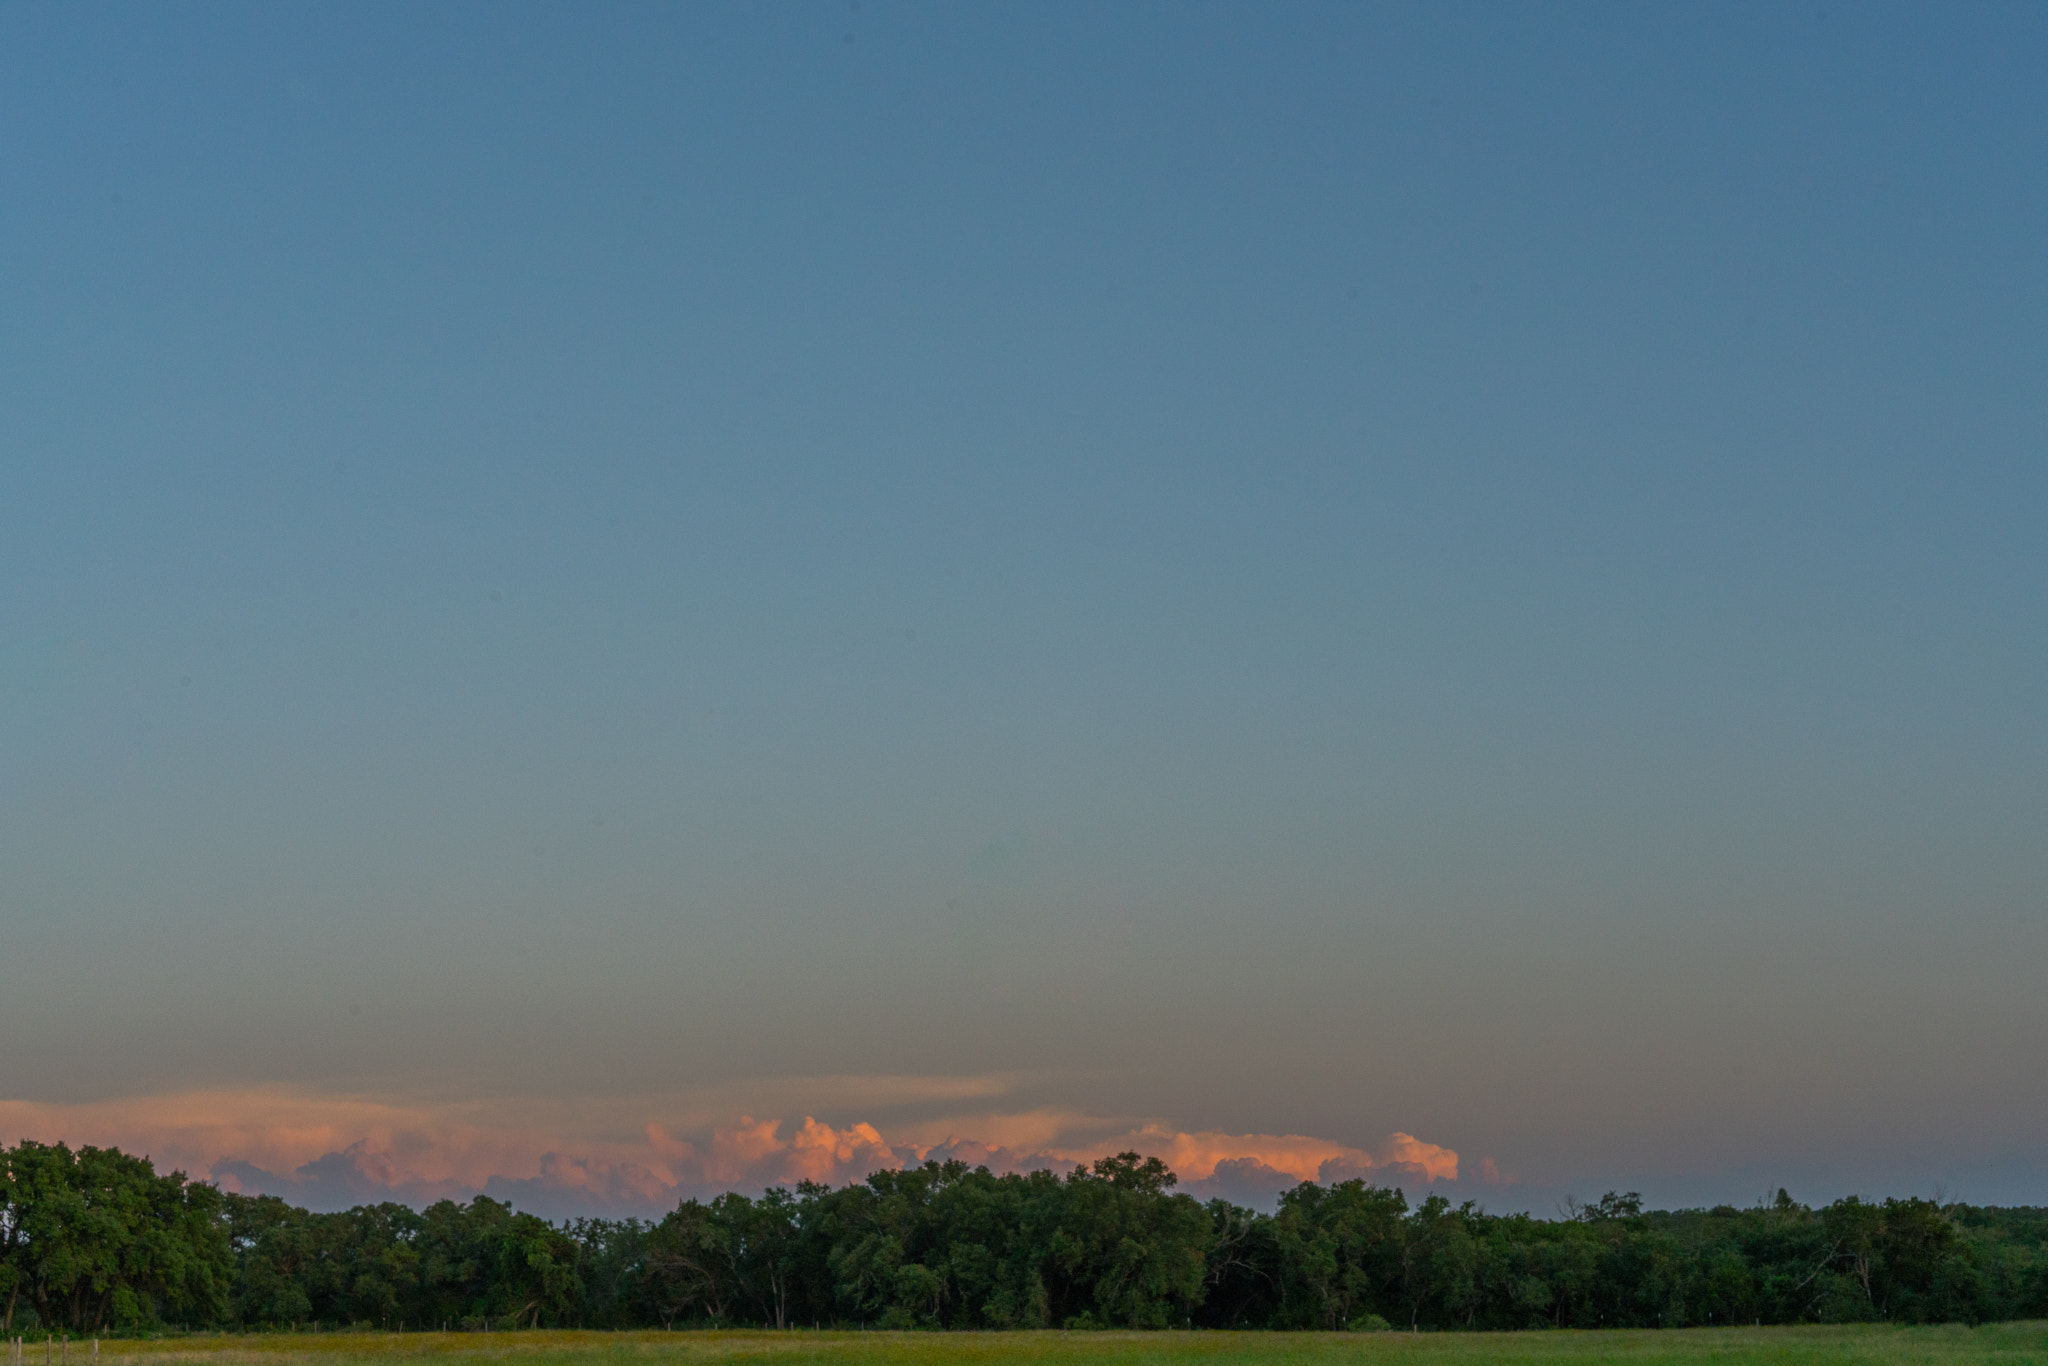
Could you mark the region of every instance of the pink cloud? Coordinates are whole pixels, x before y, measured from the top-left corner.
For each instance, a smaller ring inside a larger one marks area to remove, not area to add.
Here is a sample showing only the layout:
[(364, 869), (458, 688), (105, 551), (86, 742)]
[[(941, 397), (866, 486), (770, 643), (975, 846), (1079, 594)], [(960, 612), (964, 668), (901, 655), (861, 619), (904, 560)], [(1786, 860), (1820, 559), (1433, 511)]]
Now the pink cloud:
[[(1183, 1131), (1154, 1123), (1133, 1128), (1057, 1110), (962, 1117), (950, 1128), (928, 1123), (891, 1136), (865, 1121), (838, 1127), (808, 1115), (797, 1125), (745, 1115), (680, 1139), (664, 1123), (643, 1121), (622, 1133), (576, 1132), (577, 1112), (547, 1105), (486, 1107), (260, 1089), (193, 1092), (64, 1106), (0, 1101), (0, 1133), (125, 1148), (237, 1190), (273, 1192), (326, 1209), (390, 1198), (414, 1204), (483, 1192), (543, 1214), (661, 1212), (681, 1198), (809, 1180), (835, 1186), (928, 1159), (956, 1159), (1002, 1171), (1067, 1168), (1129, 1149), (1162, 1158), (1195, 1194), (1265, 1199), (1299, 1181), (1364, 1178), (1407, 1184), (1458, 1179), (1458, 1153), (1400, 1132), (1370, 1150), (1309, 1136)], [(1503, 1180), (1489, 1158), (1479, 1168), (1487, 1181)], [(566, 1122), (543, 1127), (533, 1121), (552, 1117)]]

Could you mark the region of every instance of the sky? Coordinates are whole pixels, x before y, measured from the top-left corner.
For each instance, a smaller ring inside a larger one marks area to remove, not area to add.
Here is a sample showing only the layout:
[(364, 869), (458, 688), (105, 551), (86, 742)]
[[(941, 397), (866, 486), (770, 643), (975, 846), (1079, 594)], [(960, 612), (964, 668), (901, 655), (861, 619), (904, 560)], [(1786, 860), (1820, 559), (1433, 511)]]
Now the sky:
[(199, 1176), (320, 1206), (489, 1192), (546, 1215), (658, 1213), (685, 1196), (952, 1156), (1018, 1169), (1135, 1148), (1168, 1157), (1188, 1190), (1260, 1202), (1297, 1180), (1364, 1178), (1513, 1210), (1634, 1188), (1659, 1205), (1909, 1194), (2048, 1205), (2048, 82), (2048, 12), (2036, 6), (933, 4), (0, 6), (0, 1139), (114, 1143)]

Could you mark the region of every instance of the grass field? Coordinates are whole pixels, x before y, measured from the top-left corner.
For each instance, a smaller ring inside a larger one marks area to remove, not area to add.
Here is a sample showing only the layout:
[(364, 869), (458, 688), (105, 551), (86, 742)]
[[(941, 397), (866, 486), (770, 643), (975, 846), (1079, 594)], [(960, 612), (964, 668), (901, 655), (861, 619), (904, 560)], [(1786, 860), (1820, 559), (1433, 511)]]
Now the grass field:
[[(1829, 1366), (1839, 1363), (1958, 1366), (1968, 1363), (2037, 1363), (2048, 1366), (2048, 1321), (1967, 1328), (1817, 1327), (1648, 1331), (1441, 1334), (1069, 1333), (650, 1332), (631, 1333), (531, 1332), (492, 1334), (302, 1334), (103, 1342), (98, 1351), (108, 1366), (573, 1366), (692, 1366), (698, 1363), (756, 1363), (760, 1366), (935, 1366), (943, 1362), (976, 1366), (1227, 1366), (1255, 1363), (1384, 1366), (1478, 1366), (1482, 1363), (1626, 1363), (1630, 1366), (1731, 1361)], [(93, 1366), (90, 1344), (72, 1342), (67, 1366)], [(25, 1352), (22, 1366), (43, 1366), (43, 1344), (38, 1340)]]

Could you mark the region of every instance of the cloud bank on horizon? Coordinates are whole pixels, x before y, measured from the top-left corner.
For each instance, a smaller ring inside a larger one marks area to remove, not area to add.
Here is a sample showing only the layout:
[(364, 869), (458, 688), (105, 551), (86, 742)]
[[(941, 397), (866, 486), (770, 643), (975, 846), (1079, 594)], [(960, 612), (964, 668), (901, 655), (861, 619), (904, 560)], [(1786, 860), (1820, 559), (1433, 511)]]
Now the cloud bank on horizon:
[[(1001, 1172), (1068, 1169), (1128, 1149), (1165, 1160), (1189, 1193), (1263, 1204), (1299, 1182), (1365, 1178), (1377, 1184), (1419, 1187), (1459, 1180), (1460, 1156), (1448, 1147), (1396, 1131), (1372, 1150), (1308, 1136), (1182, 1131), (1160, 1123), (1130, 1124), (1066, 1112), (995, 1113), (919, 1124), (887, 1135), (867, 1121), (836, 1127), (806, 1114), (800, 1123), (744, 1115), (684, 1138), (650, 1120), (638, 1135), (605, 1137), (523, 1129), (477, 1115), (472, 1107), (415, 1104), (260, 1088), (144, 1096), (70, 1105), (0, 1101), (0, 1131), (48, 1142), (119, 1147), (244, 1194), (275, 1194), (320, 1210), (387, 1200), (416, 1204), (485, 1194), (542, 1215), (661, 1215), (682, 1199), (812, 1181), (837, 1186), (880, 1170), (955, 1159)], [(1492, 1185), (1504, 1182), (1492, 1159), (1483, 1159), (1478, 1173)]]

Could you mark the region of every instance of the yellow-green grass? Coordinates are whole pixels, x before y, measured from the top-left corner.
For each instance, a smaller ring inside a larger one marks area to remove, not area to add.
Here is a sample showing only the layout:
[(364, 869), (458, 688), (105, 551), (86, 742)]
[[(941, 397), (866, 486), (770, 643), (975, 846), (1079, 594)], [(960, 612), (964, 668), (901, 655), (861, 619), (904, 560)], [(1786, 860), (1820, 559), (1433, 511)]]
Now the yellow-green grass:
[[(1581, 1332), (1370, 1334), (1170, 1332), (909, 1333), (716, 1331), (606, 1333), (554, 1331), (482, 1334), (282, 1334), (103, 1341), (97, 1350), (108, 1366), (474, 1366), (684, 1366), (728, 1362), (770, 1366), (936, 1366), (940, 1363), (997, 1366), (1244, 1366), (1262, 1362), (1298, 1366), (1481, 1366), (1492, 1363), (1550, 1366), (1589, 1361), (1627, 1366), (1734, 1361), (1822, 1366), (1864, 1362), (1889, 1366), (1963, 1366), (1978, 1363), (2037, 1363), (2048, 1366), (2048, 1321), (1975, 1327), (1900, 1328), (1880, 1326)], [(93, 1366), (92, 1345), (73, 1340), (67, 1366)], [(25, 1353), (22, 1366), (42, 1366), (43, 1343), (36, 1340)]]

